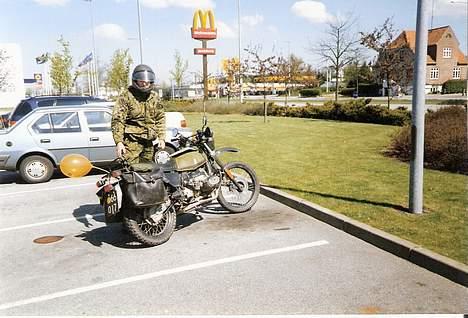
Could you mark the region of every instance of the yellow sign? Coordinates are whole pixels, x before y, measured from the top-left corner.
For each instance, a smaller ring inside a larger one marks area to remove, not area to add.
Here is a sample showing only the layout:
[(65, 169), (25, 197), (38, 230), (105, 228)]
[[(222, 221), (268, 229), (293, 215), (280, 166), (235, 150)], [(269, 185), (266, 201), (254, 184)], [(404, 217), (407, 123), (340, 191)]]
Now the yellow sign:
[[(215, 19), (212, 10), (203, 11), (199, 9), (195, 11), (193, 18), (193, 23), (191, 31), (192, 31), (192, 38), (200, 40), (209, 40), (216, 39), (217, 35), (217, 30), (215, 26)], [(207, 22), (210, 22), (208, 27)]]

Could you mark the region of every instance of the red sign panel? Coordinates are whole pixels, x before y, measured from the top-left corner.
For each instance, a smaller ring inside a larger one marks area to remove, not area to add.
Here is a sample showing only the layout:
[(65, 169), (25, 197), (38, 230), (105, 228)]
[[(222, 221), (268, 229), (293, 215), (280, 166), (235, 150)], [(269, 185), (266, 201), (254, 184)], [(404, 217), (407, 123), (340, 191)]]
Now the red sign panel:
[(201, 28), (196, 28), (198, 29), (191, 28), (192, 37), (193, 39), (202, 40), (211, 40), (216, 39), (217, 35), (217, 29)]
[(197, 55), (215, 55), (216, 53), (216, 49), (214, 48), (195, 48), (194, 50), (194, 54)]

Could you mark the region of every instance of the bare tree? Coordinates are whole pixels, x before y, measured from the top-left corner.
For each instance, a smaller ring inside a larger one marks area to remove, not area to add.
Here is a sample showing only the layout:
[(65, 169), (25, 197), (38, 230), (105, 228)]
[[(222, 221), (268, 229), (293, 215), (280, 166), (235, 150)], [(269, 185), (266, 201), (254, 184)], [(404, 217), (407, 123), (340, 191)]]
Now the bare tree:
[(317, 45), (312, 46), (312, 51), (319, 55), (322, 61), (332, 65), (336, 75), (335, 92), (335, 101), (339, 100), (338, 99), (339, 79), (340, 73), (343, 67), (352, 62), (359, 48), (356, 46), (359, 42), (352, 30), (355, 21), (351, 16), (346, 17), (338, 17), (333, 21), (328, 23), (328, 30), (326, 31), (327, 37), (319, 41)]
[(266, 83), (268, 78), (275, 73), (276, 66), (274, 62), (276, 56), (270, 56), (263, 58), (261, 56), (261, 47), (257, 45), (258, 46), (245, 48), (244, 50), (249, 54), (245, 62), (246, 68), (248, 72), (252, 74), (256, 80), (261, 82), (263, 86), (263, 92), (264, 118), (264, 122), (266, 122), (268, 113), (267, 111), (266, 98)]
[(413, 62), (414, 54), (406, 42), (404, 45), (396, 45), (394, 42), (394, 38), (395, 32), (392, 18), (387, 18), (383, 24), (369, 33), (360, 32), (361, 40), (360, 39), (361, 44), (377, 52), (378, 56), (374, 68), (376, 76), (381, 80), (385, 80), (387, 84), (387, 96), (388, 108), (390, 108), (390, 94), (388, 91), (391, 81), (395, 81), (402, 85), (406, 85), (411, 82), (413, 71)]
[(181, 56), (179, 52), (179, 51), (176, 50), (174, 55), (175, 61), (174, 69), (169, 72), (176, 83), (177, 87), (180, 88), (184, 79), (185, 73), (187, 71), (188, 67), (188, 61), (184, 60)]
[(0, 50), (0, 91), (1, 91), (8, 86), (8, 80), (9, 72), (7, 63), (9, 58), (11, 57), (7, 56), (7, 52), (3, 50)]

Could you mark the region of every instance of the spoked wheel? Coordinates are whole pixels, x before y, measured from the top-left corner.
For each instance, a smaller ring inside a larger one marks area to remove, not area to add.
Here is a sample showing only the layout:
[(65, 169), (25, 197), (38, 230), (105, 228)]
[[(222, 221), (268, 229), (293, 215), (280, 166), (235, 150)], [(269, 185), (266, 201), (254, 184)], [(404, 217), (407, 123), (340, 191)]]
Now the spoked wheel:
[(155, 207), (140, 209), (133, 208), (129, 210), (127, 214), (124, 218), (124, 223), (132, 236), (144, 245), (155, 246), (165, 243), (171, 236), (174, 231), (176, 223), (176, 212), (173, 206), (163, 203), (163, 204)]
[(239, 187), (225, 174), (224, 174), (218, 197), (218, 201), (223, 207), (232, 212), (244, 212), (249, 210), (256, 202), (258, 198), (260, 190), (260, 186), (256, 175), (253, 169), (244, 163), (238, 162), (231, 162), (226, 165), (225, 169), (234, 179)]

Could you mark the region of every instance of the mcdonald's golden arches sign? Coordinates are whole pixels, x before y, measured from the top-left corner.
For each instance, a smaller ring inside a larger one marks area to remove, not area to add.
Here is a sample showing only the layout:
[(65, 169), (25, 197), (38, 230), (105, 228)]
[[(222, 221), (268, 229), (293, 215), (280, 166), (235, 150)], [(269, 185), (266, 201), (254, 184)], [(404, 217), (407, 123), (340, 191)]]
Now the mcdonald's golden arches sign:
[[(211, 40), (216, 39), (217, 35), (217, 30), (215, 26), (215, 22), (214, 15), (212, 10), (208, 10), (204, 11), (199, 9), (195, 11), (193, 19), (193, 24), (191, 29), (192, 37), (193, 39), (202, 40)], [(206, 24), (209, 23), (209, 25)]]

